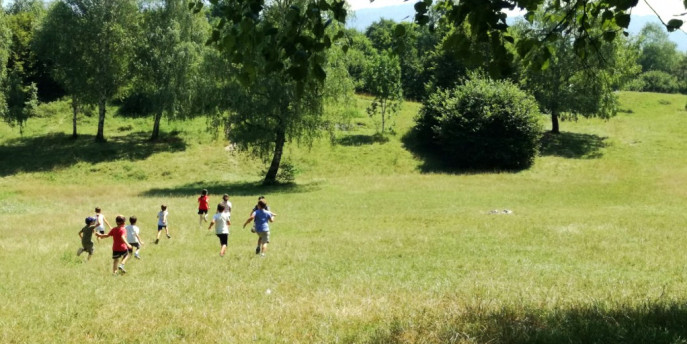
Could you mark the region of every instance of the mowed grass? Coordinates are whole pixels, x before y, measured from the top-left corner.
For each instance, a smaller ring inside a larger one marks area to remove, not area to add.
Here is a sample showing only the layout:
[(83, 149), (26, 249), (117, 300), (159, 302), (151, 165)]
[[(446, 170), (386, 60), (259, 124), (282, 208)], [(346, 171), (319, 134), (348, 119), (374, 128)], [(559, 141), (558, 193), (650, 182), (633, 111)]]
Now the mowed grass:
[[(0, 343), (102, 342), (277, 343), (649, 343), (687, 343), (686, 227), (687, 130), (686, 96), (621, 93), (622, 112), (614, 119), (562, 122), (562, 135), (546, 137), (542, 154), (531, 169), (513, 173), (423, 173), (432, 167), (406, 149), (402, 139), (420, 105), (407, 102), (395, 123), (398, 134), (381, 144), (371, 139), (375, 129), (367, 117), (353, 119), (355, 130), (337, 133), (334, 146), (325, 137), (310, 148), (289, 145), (285, 157), (302, 171), (294, 185), (264, 188), (259, 183), (265, 164), (245, 153), (234, 152), (202, 119), (163, 123), (164, 141), (153, 145), (145, 140), (152, 124), (149, 120), (108, 117), (106, 127), (107, 144), (92, 144), (96, 118), (80, 118), (82, 138), (71, 141), (69, 108), (30, 122), (24, 137), (4, 124), (0, 128)], [(74, 256), (79, 245), (78, 231), (96, 206), (101, 206), (111, 224), (116, 214), (137, 215), (145, 243), (140, 261), (129, 260), (126, 276), (111, 277), (111, 239), (100, 242), (90, 263)], [(228, 192), (234, 205), (228, 255), (220, 259), (218, 238), (198, 225), (196, 198), (203, 187), (209, 189), (212, 205)], [(265, 195), (278, 216), (272, 227), (272, 241), (265, 259), (254, 256), (256, 237), (241, 227), (259, 195)], [(156, 213), (162, 203), (169, 205), (171, 238), (154, 245)], [(367, 99), (359, 98), (361, 115)], [(507, 209), (513, 214), (490, 214)]]

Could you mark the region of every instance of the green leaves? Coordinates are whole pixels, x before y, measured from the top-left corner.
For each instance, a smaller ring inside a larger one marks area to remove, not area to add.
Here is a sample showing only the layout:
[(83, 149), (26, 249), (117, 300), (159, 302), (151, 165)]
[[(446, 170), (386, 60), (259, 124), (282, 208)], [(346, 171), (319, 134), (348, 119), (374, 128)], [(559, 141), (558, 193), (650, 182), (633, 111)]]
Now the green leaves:
[(264, 7), (263, 0), (237, 0), (225, 4), (221, 15), (222, 21), (215, 28), (209, 42), (215, 45), (234, 62), (243, 68), (241, 80), (248, 84), (254, 81), (258, 74), (267, 72), (274, 73), (283, 73), (300, 84), (311, 78), (323, 82), (327, 74), (324, 71), (324, 60), (319, 58), (334, 42), (343, 37), (342, 30), (346, 15), (344, 0), (293, 1), (283, 8), (279, 7), (280, 3), (272, 3), (271, 7)]
[(683, 21), (678, 19), (671, 19), (666, 25), (667, 30), (670, 32), (672, 32), (678, 30), (683, 25)]

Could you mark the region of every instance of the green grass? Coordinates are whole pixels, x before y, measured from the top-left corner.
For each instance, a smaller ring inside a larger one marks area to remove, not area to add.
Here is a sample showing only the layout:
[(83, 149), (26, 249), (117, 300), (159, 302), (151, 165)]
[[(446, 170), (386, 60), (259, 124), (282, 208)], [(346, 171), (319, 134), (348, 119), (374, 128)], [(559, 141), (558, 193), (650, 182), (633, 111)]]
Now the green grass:
[[(232, 152), (201, 119), (163, 123), (164, 142), (150, 145), (146, 140), (152, 121), (107, 117), (105, 145), (92, 142), (96, 118), (80, 119), (82, 138), (71, 140), (69, 107), (50, 104), (50, 116), (29, 121), (23, 138), (17, 130), (0, 124), (0, 343), (102, 342), (315, 343), (687, 343), (687, 262), (685, 218), (687, 167), (687, 115), (684, 95), (620, 93), (623, 112), (611, 120), (584, 120), (561, 123), (562, 135), (545, 138), (542, 153), (531, 169), (513, 173), (423, 173), (427, 163), (404, 148), (402, 139), (420, 105), (407, 102), (396, 122), (397, 134), (383, 144), (373, 139), (373, 123), (365, 117), (354, 119), (354, 130), (337, 133), (336, 146), (325, 137), (310, 149), (289, 145), (285, 156), (302, 172), (294, 185), (263, 187), (259, 183), (266, 164), (244, 153)], [(74, 254), (80, 243), (76, 233), (95, 206), (100, 206), (112, 224), (116, 214), (137, 215), (145, 243), (141, 261), (129, 261), (126, 276), (111, 277), (110, 240), (97, 244), (94, 258), (86, 264)], [(219, 258), (218, 238), (197, 226), (196, 200), (202, 187), (210, 190), (212, 203), (227, 191), (234, 205), (227, 257)], [(260, 194), (266, 195), (277, 217), (267, 258), (254, 256), (255, 236), (240, 227)], [(155, 216), (162, 202), (169, 205), (172, 238), (154, 246)], [(489, 214), (493, 210), (510, 209), (514, 214)]]

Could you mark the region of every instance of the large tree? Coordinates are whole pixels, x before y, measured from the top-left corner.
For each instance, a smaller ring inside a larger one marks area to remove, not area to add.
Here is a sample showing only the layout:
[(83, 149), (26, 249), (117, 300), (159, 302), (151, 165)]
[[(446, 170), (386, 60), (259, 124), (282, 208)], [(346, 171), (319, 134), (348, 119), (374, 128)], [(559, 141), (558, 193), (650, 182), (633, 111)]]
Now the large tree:
[[(553, 28), (558, 24), (556, 13), (551, 10), (543, 9), (527, 22), (521, 22), (512, 29), (517, 42), (516, 46), (528, 52), (519, 54), (522, 67), (521, 85), (535, 96), (542, 112), (551, 115), (552, 133), (559, 133), (559, 118), (564, 115), (573, 118), (577, 116), (609, 118), (617, 113), (617, 100), (614, 92), (628, 73), (635, 73), (639, 71), (639, 67), (629, 54), (625, 53), (626, 46), (624, 37), (616, 37), (609, 41), (603, 41), (594, 49), (585, 53), (584, 57), (579, 56), (573, 36), (563, 31), (557, 31)], [(551, 40), (545, 47), (530, 49), (522, 46), (519, 41), (529, 42)], [(590, 22), (588, 31), (601, 30), (598, 22)], [(545, 68), (541, 68), (541, 62)]]
[(97, 104), (99, 110), (98, 125), (95, 141), (105, 141), (104, 130), (107, 101), (117, 94), (128, 81), (129, 63), (133, 55), (134, 41), (138, 35), (137, 31), (138, 10), (135, 0), (60, 0), (66, 13), (61, 13), (64, 25), (75, 34), (68, 36), (64, 35), (64, 50), (72, 50), (74, 59), (72, 62), (79, 70), (67, 69), (63, 73), (79, 73), (68, 78), (78, 84), (73, 87), (72, 92), (79, 92), (78, 98), (89, 104)]
[(221, 52), (239, 67), (238, 76), (244, 86), (239, 88), (233, 96), (229, 138), (241, 147), (252, 149), (264, 156), (273, 155), (263, 183), (268, 184), (276, 182), (286, 141), (310, 141), (316, 136), (323, 122), (324, 114), (324, 83), (326, 76), (327, 51), (331, 48), (334, 40), (344, 35), (335, 22), (343, 23), (346, 15), (343, 2), (295, 0), (273, 0), (266, 4), (261, 1), (213, 1), (215, 12), (223, 18), (213, 32), (212, 41), (216, 43)]
[[(9, 55), (10, 37), (10, 32), (6, 25), (5, 16), (4, 12), (0, 10), (0, 116), (4, 117), (7, 110), (6, 105), (5, 95), (6, 85), (6, 68), (7, 60)], [(0, 7), (2, 7), (2, 0), (0, 0)]]
[(136, 73), (135, 91), (149, 102), (147, 108), (154, 114), (154, 122), (151, 140), (156, 140), (159, 136), (161, 118), (166, 114), (170, 117), (179, 116), (188, 116), (191, 112), (193, 99), (198, 87), (194, 82), (198, 80), (203, 52), (210, 28), (205, 16), (189, 11), (186, 0), (145, 0), (142, 7), (143, 15), (141, 37), (137, 45), (137, 57), (134, 67)]
[(57, 1), (49, 9), (38, 31), (35, 46), (42, 63), (51, 67), (51, 72), (54, 78), (72, 99), (72, 138), (77, 138), (78, 134), (77, 127), (77, 116), (90, 86), (88, 82), (88, 70), (82, 67), (88, 53), (88, 42), (74, 38), (80, 36), (81, 29), (79, 25), (75, 25), (76, 18), (72, 8), (65, 1)]
[(18, 125), (21, 133), (26, 122), (35, 112), (38, 100), (37, 86), (39, 71), (36, 55), (32, 47), (37, 26), (44, 12), (42, 2), (38, 0), (17, 0), (11, 4), (7, 11), (6, 23), (11, 33), (9, 56), (7, 63), (7, 81), (5, 89), (7, 106), (7, 110), (2, 118), (11, 125)]
[(654, 71), (662, 71), (667, 73), (671, 73), (675, 72), (680, 61), (680, 55), (677, 49), (677, 44), (671, 41), (668, 35), (660, 24), (654, 23), (647, 23), (641, 30), (639, 34), (639, 46), (641, 50), (641, 54), (639, 58), (639, 62), (642, 66), (643, 72)]

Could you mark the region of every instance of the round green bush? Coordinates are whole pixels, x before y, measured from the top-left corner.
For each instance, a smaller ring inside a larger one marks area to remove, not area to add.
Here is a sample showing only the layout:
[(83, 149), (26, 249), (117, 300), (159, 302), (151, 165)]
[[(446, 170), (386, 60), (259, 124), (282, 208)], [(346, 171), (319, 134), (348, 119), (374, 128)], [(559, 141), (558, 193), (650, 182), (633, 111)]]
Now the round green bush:
[(539, 120), (540, 113), (535, 99), (509, 82), (473, 78), (462, 85), (450, 90), (441, 90), (431, 94), (424, 103), (417, 121), (416, 130), (419, 138), (441, 153), (441, 160), (452, 167), (467, 169), (522, 169), (531, 166), (538, 151), (542, 130)]

